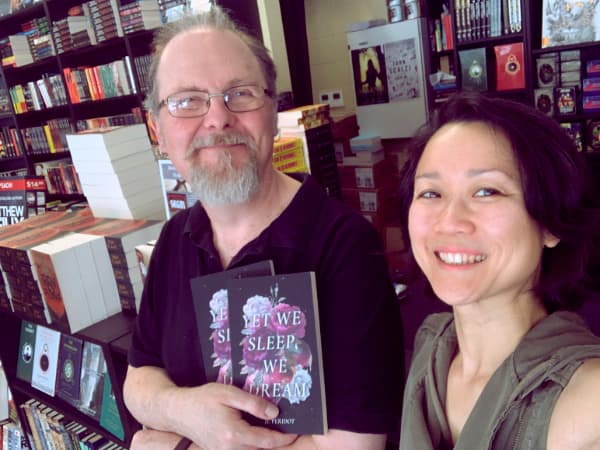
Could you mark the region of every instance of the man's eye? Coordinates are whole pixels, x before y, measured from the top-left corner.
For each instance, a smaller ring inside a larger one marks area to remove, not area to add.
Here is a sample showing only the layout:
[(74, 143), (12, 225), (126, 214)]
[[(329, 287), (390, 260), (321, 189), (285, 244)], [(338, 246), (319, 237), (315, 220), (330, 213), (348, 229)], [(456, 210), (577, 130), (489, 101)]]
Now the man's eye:
[(500, 193), (498, 190), (491, 188), (482, 188), (478, 190), (477, 190), (474, 195), (476, 197), (486, 197), (496, 195)]
[(253, 97), (254, 95), (252, 91), (248, 89), (236, 89), (232, 91), (231, 90), (230, 95), (233, 97)]

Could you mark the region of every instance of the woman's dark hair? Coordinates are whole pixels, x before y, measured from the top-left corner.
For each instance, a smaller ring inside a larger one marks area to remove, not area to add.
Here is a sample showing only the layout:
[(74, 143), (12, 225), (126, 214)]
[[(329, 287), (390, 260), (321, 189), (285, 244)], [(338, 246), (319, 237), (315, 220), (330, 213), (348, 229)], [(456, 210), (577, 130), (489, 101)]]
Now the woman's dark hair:
[[(445, 124), (460, 122), (480, 122), (505, 135), (512, 147), (521, 178), (526, 210), (539, 226), (561, 240), (555, 248), (544, 248), (542, 255), (541, 274), (538, 284), (534, 288), (534, 292), (542, 301), (549, 312), (561, 309), (577, 309), (587, 294), (586, 275), (590, 250), (600, 235), (600, 215), (587, 165), (583, 155), (578, 153), (574, 142), (556, 121), (530, 107), (512, 100), (488, 97), (483, 94), (471, 92), (460, 92), (452, 97), (435, 112), (429, 122), (419, 129), (409, 145), (409, 159), (402, 172), (400, 189), (401, 195), (401, 215), (405, 238), (408, 242), (408, 213), (413, 195), (416, 167), (430, 138)], [(422, 274), (417, 268), (416, 273), (421, 278)]]

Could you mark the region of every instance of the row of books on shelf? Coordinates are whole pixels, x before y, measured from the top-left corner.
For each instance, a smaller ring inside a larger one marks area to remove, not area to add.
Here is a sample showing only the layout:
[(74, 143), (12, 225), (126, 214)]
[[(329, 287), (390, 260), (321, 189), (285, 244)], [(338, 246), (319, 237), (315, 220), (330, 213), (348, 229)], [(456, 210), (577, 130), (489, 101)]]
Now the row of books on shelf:
[(430, 31), (430, 42), (431, 50), (435, 52), (439, 52), (447, 50), (452, 50), (454, 47), (454, 42), (452, 30), (452, 17), (445, 7), (439, 18), (435, 18), (429, 21)]
[(572, 139), (580, 152), (596, 152), (600, 151), (600, 120), (575, 120), (571, 121), (560, 122), (561, 126)]
[(23, 84), (15, 84), (9, 88), (10, 99), (12, 103), (14, 111), (18, 114), (50, 108), (67, 104), (67, 92), (59, 74), (53, 74), (51, 75), (45, 75), (40, 79), (29, 81)]
[[(92, 419), (120, 440), (124, 440), (124, 429), (115, 398), (111, 381), (102, 347), (96, 343), (25, 320), (21, 324), (21, 329), (17, 359), (16, 377), (50, 397), (57, 397)], [(52, 440), (44, 426), (40, 427), (36, 409), (36, 400), (30, 400), (22, 405), (37, 448), (46, 448), (41, 444), (44, 440)]]
[(59, 160), (39, 162), (34, 164), (35, 176), (43, 176), (46, 181), (47, 191), (50, 194), (68, 195), (75, 194), (83, 195), (83, 192), (76, 169), (69, 157)]
[(454, 6), (457, 40), (459, 43), (522, 32), (522, 20), (521, 1), (493, 0), (454, 0)]
[(98, 43), (138, 31), (155, 29), (170, 21), (177, 20), (187, 7), (187, 2), (181, 1), (158, 2), (154, 0), (138, 0), (121, 5), (115, 0), (91, 0), (69, 9), (67, 16), (49, 23), (46, 17), (35, 18), (23, 23), (21, 32), (6, 37), (0, 40), (0, 52), (3, 66), (20, 67), (51, 56)]
[(68, 333), (76, 332), (123, 310), (135, 313), (138, 307), (143, 284), (135, 252), (135, 246), (157, 238), (163, 222), (156, 220), (126, 220), (93, 217), (89, 208), (73, 211), (49, 211), (26, 219), (9, 227), (0, 227), (0, 261), (3, 277), (0, 284), (0, 310), (17, 314), (21, 318), (50, 326)]
[[(46, 74), (42, 78), (11, 86), (8, 90), (4, 89), (0, 90), (0, 96), (1, 112), (9, 113), (11, 102), (15, 113), (19, 114), (51, 108), (67, 104), (68, 100), (72, 103), (105, 99), (136, 93), (137, 89), (134, 80), (129, 57), (106, 64), (88, 67), (63, 68), (65, 84), (60, 74)], [(150, 57), (146, 55), (134, 58), (134, 63), (144, 92), (148, 89), (148, 76)]]
[[(68, 118), (50, 119), (39, 126), (20, 128), (20, 140), (19, 131), (16, 127), (0, 127), (0, 159), (19, 157), (25, 155), (37, 155), (58, 153), (69, 151), (66, 135), (73, 132), (73, 126)], [(76, 120), (74, 128), (78, 131), (93, 129), (99, 129), (117, 126), (139, 124), (144, 123), (145, 117), (140, 107), (133, 107), (130, 113)]]
[(124, 58), (105, 64), (90, 67), (68, 68), (63, 69), (67, 91), (68, 92), (71, 103), (77, 103), (127, 95), (136, 93), (136, 86), (134, 80), (129, 56), (125, 56)]

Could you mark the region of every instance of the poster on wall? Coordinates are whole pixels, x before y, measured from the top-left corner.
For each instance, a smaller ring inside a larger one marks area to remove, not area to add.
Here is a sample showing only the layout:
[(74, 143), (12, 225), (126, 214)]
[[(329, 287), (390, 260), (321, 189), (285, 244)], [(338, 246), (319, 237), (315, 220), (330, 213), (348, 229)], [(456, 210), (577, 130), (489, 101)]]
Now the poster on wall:
[(385, 57), (382, 46), (379, 45), (350, 51), (354, 76), (357, 105), (361, 106), (373, 104), (389, 103)]
[(356, 96), (358, 106), (387, 103), (400, 100), (416, 98), (420, 96), (419, 87), (419, 63), (418, 65), (416, 43), (414, 39), (406, 39), (360, 49), (352, 50), (351, 53), (355, 84)]
[(542, 37), (541, 48), (585, 42), (600, 41), (600, 0), (544, 0), (542, 11)]
[(415, 39), (413, 38), (388, 43), (384, 44), (385, 63), (387, 74), (389, 102), (394, 101), (419, 97), (419, 65), (417, 59), (416, 46)]

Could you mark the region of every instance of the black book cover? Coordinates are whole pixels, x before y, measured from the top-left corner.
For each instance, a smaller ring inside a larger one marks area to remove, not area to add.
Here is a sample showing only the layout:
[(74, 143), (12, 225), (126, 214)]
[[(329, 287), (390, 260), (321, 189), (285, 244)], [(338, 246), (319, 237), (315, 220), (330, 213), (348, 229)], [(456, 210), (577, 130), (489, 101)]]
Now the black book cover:
[(232, 377), (231, 366), (231, 345), (229, 331), (228, 308), (227, 280), (235, 278), (270, 275), (274, 274), (273, 263), (270, 259), (240, 267), (195, 278), (190, 280), (201, 348), (207, 381), (231, 384)]
[(326, 434), (327, 422), (317, 297), (314, 271), (300, 273), (228, 280), (229, 314), (232, 348), (231, 352), (234, 371), (233, 383), (249, 392), (266, 398), (278, 406), (280, 413), (276, 419), (266, 421), (246, 414), (246, 419), (251, 423), (288, 433), (305, 434)]

